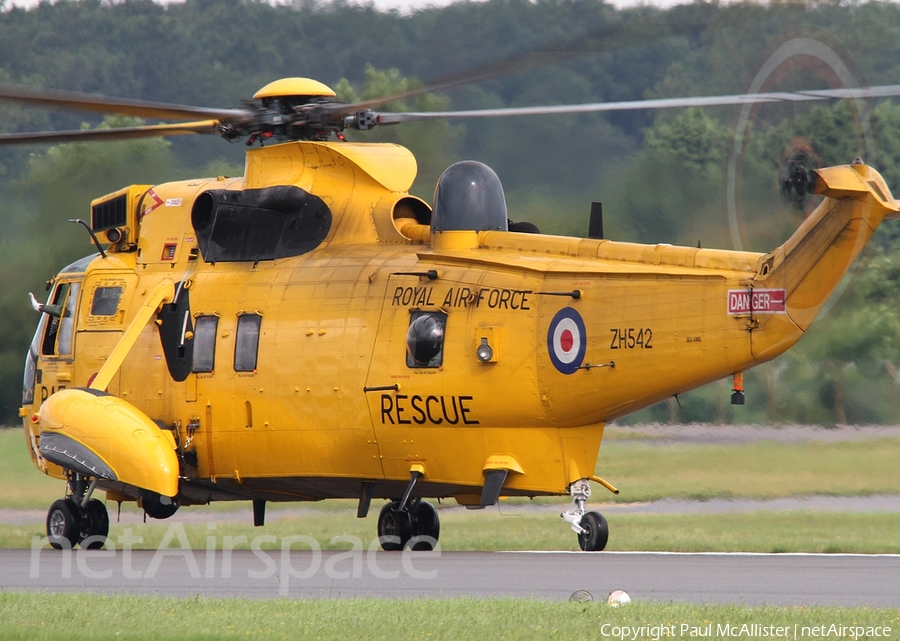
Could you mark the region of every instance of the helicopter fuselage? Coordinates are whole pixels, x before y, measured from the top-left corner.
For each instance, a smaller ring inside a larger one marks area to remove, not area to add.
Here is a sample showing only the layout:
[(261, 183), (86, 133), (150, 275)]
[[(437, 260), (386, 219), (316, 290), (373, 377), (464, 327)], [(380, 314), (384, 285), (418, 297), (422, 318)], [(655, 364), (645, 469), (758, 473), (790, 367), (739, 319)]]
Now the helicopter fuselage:
[[(360, 497), (367, 486), (374, 497), (399, 497), (414, 471), (422, 472), (415, 496), (454, 497), (462, 504), (477, 504), (489, 470), (505, 470), (504, 496), (563, 495), (574, 481), (593, 477), (605, 422), (774, 358), (801, 337), (883, 216), (898, 211), (883, 180), (864, 164), (821, 170), (818, 190), (826, 198), (789, 241), (769, 254), (618, 242), (479, 229), (433, 230), (429, 206), (408, 194), (416, 164), (408, 151), (393, 145), (293, 142), (248, 151), (246, 177), (208, 179), (130, 188), (94, 202), (94, 209), (124, 195), (129, 218), (119, 245), (57, 276), (49, 302), (70, 310), (58, 319), (44, 313), (32, 347), (34, 398), (26, 397), (22, 412), (33, 459), (44, 472), (63, 478), (64, 470), (41, 455), (41, 434), (56, 430), (93, 451), (90, 419), (71, 420), (40, 405), (61, 389), (88, 388), (99, 373), (106, 391), (154, 423), (177, 454), (178, 493), (183, 503), (246, 499), (277, 501)], [(138, 488), (121, 472), (98, 485), (117, 497), (135, 497)], [(287, 186), (302, 189), (294, 223), (278, 218), (291, 194), (269, 191)], [(100, 457), (114, 470), (143, 463), (116, 459), (114, 448)], [(154, 292), (164, 291), (148, 323), (140, 312)], [(115, 346), (122, 345), (120, 362), (109, 363)], [(86, 413), (121, 411), (98, 405)]]

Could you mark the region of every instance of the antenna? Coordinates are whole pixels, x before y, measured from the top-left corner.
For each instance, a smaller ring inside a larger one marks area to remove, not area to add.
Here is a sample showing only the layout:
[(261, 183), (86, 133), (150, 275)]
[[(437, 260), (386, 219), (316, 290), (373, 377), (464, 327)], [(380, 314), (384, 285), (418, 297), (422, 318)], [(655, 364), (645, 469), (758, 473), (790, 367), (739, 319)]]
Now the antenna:
[(106, 258), (106, 254), (99, 241), (95, 234), (88, 223), (82, 219), (69, 219), (68, 222), (71, 223), (79, 223), (86, 228), (99, 252), (104, 259)]

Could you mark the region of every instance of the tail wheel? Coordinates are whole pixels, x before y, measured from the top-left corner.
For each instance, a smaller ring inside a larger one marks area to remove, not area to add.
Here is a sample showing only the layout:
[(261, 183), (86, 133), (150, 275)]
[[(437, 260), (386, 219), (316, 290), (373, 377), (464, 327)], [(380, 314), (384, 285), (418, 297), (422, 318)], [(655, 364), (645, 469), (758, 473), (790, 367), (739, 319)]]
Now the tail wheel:
[(586, 512), (582, 517), (580, 524), (584, 531), (577, 535), (581, 549), (585, 551), (602, 551), (607, 545), (609, 533), (607, 520), (598, 512)]
[(382, 548), (387, 551), (395, 551), (402, 550), (412, 537), (413, 531), (411, 516), (408, 511), (399, 511), (399, 501), (391, 501), (383, 506), (379, 515), (377, 529)]
[(421, 500), (415, 507), (412, 514), (414, 535), (410, 541), (410, 549), (417, 550), (432, 550), (439, 538), (440, 532), (440, 523), (437, 511), (432, 504)]
[(49, 509), (46, 522), (46, 530), (50, 545), (56, 549), (71, 549), (81, 541), (81, 523), (80, 512), (77, 505), (71, 499), (61, 499), (54, 502)]

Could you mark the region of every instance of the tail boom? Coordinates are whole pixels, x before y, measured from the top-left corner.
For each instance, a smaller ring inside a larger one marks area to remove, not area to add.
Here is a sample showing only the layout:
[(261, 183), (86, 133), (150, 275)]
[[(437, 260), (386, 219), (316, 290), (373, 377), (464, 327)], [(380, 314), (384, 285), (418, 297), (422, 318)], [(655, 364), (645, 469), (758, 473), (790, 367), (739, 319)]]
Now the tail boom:
[(770, 360), (783, 352), (797, 341), (809, 327), (863, 249), (882, 220), (898, 216), (900, 210), (881, 176), (873, 169), (861, 163), (819, 170), (815, 193), (824, 196), (824, 200), (784, 244), (761, 259), (759, 269), (747, 285), (752, 289), (785, 290), (785, 313), (755, 318), (752, 342), (753, 356), (760, 362)]

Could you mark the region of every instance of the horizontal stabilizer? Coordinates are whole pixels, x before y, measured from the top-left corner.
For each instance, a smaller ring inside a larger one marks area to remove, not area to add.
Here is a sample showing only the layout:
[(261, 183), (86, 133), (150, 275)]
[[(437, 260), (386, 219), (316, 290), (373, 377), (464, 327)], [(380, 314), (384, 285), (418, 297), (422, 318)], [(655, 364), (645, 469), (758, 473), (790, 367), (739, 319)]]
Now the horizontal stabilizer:
[(886, 183), (878, 172), (863, 163), (855, 163), (851, 165), (820, 169), (816, 171), (818, 177), (815, 188), (815, 193), (827, 197), (837, 199), (852, 199), (863, 200), (870, 196), (882, 207), (889, 211), (883, 218), (896, 217), (900, 211), (900, 207), (893, 197)]

